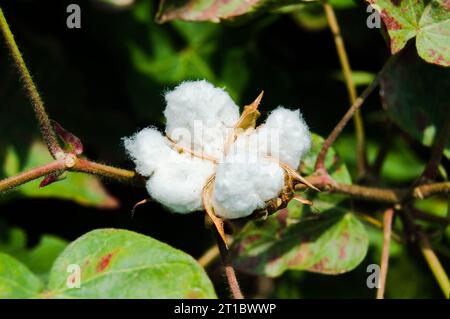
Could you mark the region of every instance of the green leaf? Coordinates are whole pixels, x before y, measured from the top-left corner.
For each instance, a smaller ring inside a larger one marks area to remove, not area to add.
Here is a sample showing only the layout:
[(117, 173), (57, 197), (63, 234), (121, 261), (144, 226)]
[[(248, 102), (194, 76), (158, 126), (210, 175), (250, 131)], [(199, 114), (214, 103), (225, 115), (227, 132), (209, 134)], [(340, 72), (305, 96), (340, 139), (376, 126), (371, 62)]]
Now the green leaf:
[[(25, 184), (16, 189), (18, 191), (7, 193), (12, 196), (1, 197), (7, 199), (19, 194), (27, 197), (42, 198), (55, 198), (71, 200), (83, 205), (105, 208), (112, 208), (117, 207), (118, 203), (116, 199), (106, 191), (98, 178), (86, 174), (78, 173), (67, 173), (67, 178), (52, 184), (43, 188), (39, 188), (40, 179)], [(18, 153), (13, 147), (9, 147), (6, 151), (4, 162), (4, 171), (6, 176), (12, 176), (22, 171), (28, 170), (53, 161), (46, 147), (40, 142), (36, 141), (30, 147), (24, 163), (21, 163)]]
[(364, 258), (367, 252), (368, 244), (368, 237), (363, 225), (350, 213), (345, 213), (337, 209), (330, 209), (317, 217), (301, 221), (290, 220), (287, 210), (283, 210), (269, 217), (266, 221), (251, 223), (247, 225), (233, 243), (233, 259), (237, 268), (248, 273), (273, 277), (277, 277), (287, 270), (303, 270), (325, 274), (340, 274), (354, 269)]
[(15, 259), (5, 254), (0, 253), (0, 298), (6, 298), (10, 299), (21, 298), (28, 298), (36, 296), (43, 288), (43, 283), (24, 265)]
[(409, 40), (416, 37), (416, 44), (419, 55), (428, 62), (444, 66), (450, 66), (450, 5), (448, 0), (433, 0), (429, 1), (403, 0), (367, 0), (379, 11), (388, 31), (391, 41), (391, 52), (394, 54), (402, 50)]
[[(383, 103), (389, 115), (396, 124), (425, 146), (432, 146), (437, 135), (443, 125), (446, 116), (449, 110), (450, 92), (450, 69), (440, 67), (426, 63), (419, 59), (414, 51), (407, 50), (403, 54), (394, 64), (382, 79), (381, 83)], [(450, 142), (449, 140), (443, 153), (450, 159)]]
[(30, 249), (27, 246), (26, 234), (22, 229), (14, 228), (9, 231), (9, 240), (5, 242), (0, 242), (0, 251), (8, 254), (22, 262), (34, 273), (38, 275), (42, 279), (46, 280), (48, 273), (59, 254), (64, 250), (67, 245), (67, 241), (52, 235), (48, 235), (44, 234), (37, 245)]
[[(57, 259), (51, 271), (48, 289), (42, 296), (53, 298), (214, 298), (215, 294), (212, 284), (204, 271), (192, 257), (180, 251), (149, 237), (129, 231), (114, 229), (101, 229), (89, 232), (71, 243), (63, 253)], [(68, 288), (66, 284), (69, 274), (66, 267), (73, 264), (79, 265), (81, 270), (81, 288)]]
[[(418, 158), (414, 152), (404, 139), (397, 136), (390, 136), (390, 143), (389, 151), (383, 163), (380, 174), (381, 180), (389, 184), (396, 183), (400, 184), (414, 180), (423, 172), (425, 162)], [(334, 144), (334, 146), (341, 155), (347, 166), (355, 177), (357, 173), (356, 162), (356, 154), (354, 151), (354, 145), (356, 145), (356, 136), (353, 134), (341, 134)], [(367, 139), (366, 144), (368, 159), (371, 165), (373, 164), (383, 142), (382, 140), (374, 139)]]
[[(231, 19), (263, 9), (271, 9), (297, 3), (301, 1), (287, 0), (276, 1), (270, 0), (252, 0), (248, 1), (234, 0), (219, 0), (215, 1), (209, 0), (166, 0), (160, 1), (160, 5), (155, 19), (160, 23), (166, 22), (171, 20), (178, 19), (189, 21), (203, 21), (220, 22), (220, 20), (224, 20)], [(303, 0), (303, 2), (311, 2), (316, 0)]]

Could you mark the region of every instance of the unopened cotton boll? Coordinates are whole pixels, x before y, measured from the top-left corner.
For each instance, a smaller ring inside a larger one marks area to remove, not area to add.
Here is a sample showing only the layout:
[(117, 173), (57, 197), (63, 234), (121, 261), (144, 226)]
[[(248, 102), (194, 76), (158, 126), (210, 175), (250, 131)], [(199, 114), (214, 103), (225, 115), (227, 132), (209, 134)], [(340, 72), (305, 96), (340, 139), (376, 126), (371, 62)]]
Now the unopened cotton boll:
[(223, 149), (229, 133), (239, 119), (239, 109), (228, 94), (223, 89), (214, 87), (211, 83), (203, 80), (201, 81), (190, 81), (184, 82), (165, 95), (166, 107), (164, 114), (166, 118), (166, 134), (172, 139), (180, 145), (211, 156), (221, 158), (223, 154)]
[(248, 149), (252, 144), (247, 144), (243, 141), (249, 137), (243, 137), (238, 144), (229, 155), (225, 158), (224, 162), (218, 164), (216, 172), (213, 199), (213, 203), (216, 215), (226, 219), (232, 219), (245, 217), (250, 215), (257, 209), (264, 208), (267, 201), (277, 197), (284, 185), (284, 171), (277, 163), (270, 161), (256, 152), (256, 149)]
[(125, 148), (127, 152), (136, 165), (136, 171), (143, 176), (149, 176), (160, 166), (162, 162), (167, 161), (167, 159), (173, 151), (168, 144), (166, 139), (157, 129), (150, 127), (140, 131), (131, 137), (123, 139)]
[(283, 107), (279, 107), (271, 112), (262, 128), (258, 129), (258, 138), (260, 150), (265, 150), (269, 156), (284, 162), (294, 169), (298, 168), (300, 161), (309, 150), (311, 146), (311, 136), (308, 127), (303, 118), (299, 110), (290, 110)]
[(208, 179), (214, 172), (214, 166), (211, 162), (205, 161), (185, 155), (179, 154), (182, 158), (175, 162), (159, 167), (147, 182), (147, 189), (151, 197), (165, 206), (174, 212), (181, 213), (187, 213), (200, 210), (203, 210), (202, 199), (202, 191)]

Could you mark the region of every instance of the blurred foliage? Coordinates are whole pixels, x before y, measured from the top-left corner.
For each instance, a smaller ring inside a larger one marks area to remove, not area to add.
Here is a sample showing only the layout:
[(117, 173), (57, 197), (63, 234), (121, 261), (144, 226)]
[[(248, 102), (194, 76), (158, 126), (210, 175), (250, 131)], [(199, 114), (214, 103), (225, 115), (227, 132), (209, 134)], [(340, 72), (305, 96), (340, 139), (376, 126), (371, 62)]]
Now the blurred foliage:
[[(163, 126), (164, 92), (184, 80), (205, 79), (226, 89), (240, 106), (247, 104), (264, 88), (265, 93), (261, 108), (264, 114), (280, 104), (301, 110), (314, 135), (314, 149), (304, 163), (302, 174), (310, 174), (319, 145), (347, 108), (348, 100), (332, 37), (327, 28), (326, 18), (319, 2), (292, 4), (283, 7), (268, 5), (262, 11), (219, 23), (175, 21), (159, 24), (154, 21), (159, 7), (156, 1), (144, 0), (127, 1), (105, 0), (79, 1), (82, 12), (82, 29), (65, 28), (68, 1), (19, 0), (0, 2), (41, 93), (51, 116), (82, 139), (88, 158), (129, 167), (120, 140), (147, 125)], [(0, 197), (0, 287), (4, 278), (16, 278), (18, 289), (13, 291), (0, 290), (0, 296), (30, 297), (40, 293), (47, 282), (51, 265), (61, 266), (69, 253), (86, 259), (89, 243), (77, 241), (77, 249), (69, 248), (61, 254), (67, 242), (92, 229), (112, 226), (132, 229), (167, 243), (197, 257), (214, 242), (203, 228), (203, 215), (180, 216), (169, 214), (155, 202), (141, 208), (133, 219), (129, 210), (134, 203), (146, 196), (145, 191), (100, 181), (93, 177), (71, 173), (64, 180), (39, 190), (36, 181)], [(448, 109), (449, 69), (419, 60), (419, 56), (438, 65), (448, 61), (448, 36), (433, 56), (429, 47), (438, 31), (445, 34), (448, 20), (444, 14), (434, 15), (430, 10), (443, 10), (434, 0), (424, 6), (421, 26), (430, 23), (431, 27), (395, 34), (393, 38), (403, 47), (408, 39), (416, 36), (416, 47), (407, 44), (394, 70), (383, 79), (383, 100), (375, 93), (365, 102), (363, 112), (368, 140), (368, 158), (372, 165), (382, 147), (388, 145), (388, 152), (375, 183), (385, 186), (409, 186), (422, 171), (430, 155), (429, 149)], [(309, 269), (311, 265), (284, 266), (277, 270), (272, 289), (265, 297), (287, 298), (310, 297), (374, 297), (375, 291), (366, 287), (367, 265), (379, 262), (382, 244), (382, 232), (358, 219), (360, 211), (379, 218), (379, 212), (372, 204), (349, 201), (342, 196), (306, 193), (302, 195), (314, 200), (314, 207), (307, 207), (292, 201), (287, 209), (269, 217), (265, 224), (246, 226), (251, 230), (269, 228), (287, 211), (294, 222), (285, 228), (303, 228), (301, 219), (313, 216), (324, 219), (323, 244), (325, 256), (335, 256), (334, 246), (343, 238), (330, 236), (351, 225), (361, 235), (351, 239), (358, 254), (347, 268), (355, 270), (339, 276), (326, 276), (287, 269)], [(5, 46), (0, 47), (0, 178), (47, 162), (49, 158), (40, 138), (29, 102), (10, 63)], [(367, 11), (365, 1), (330, 0), (336, 11), (353, 69), (353, 78), (359, 90), (371, 82), (389, 54), (379, 30), (366, 28)], [(397, 298), (428, 298), (441, 296), (431, 273), (415, 248), (392, 242), (386, 296)], [(332, 177), (347, 184), (355, 179), (355, 137), (351, 124), (337, 141), (327, 159), (327, 166), (335, 166)], [(444, 230), (436, 224), (423, 223), (424, 228), (438, 235), (431, 239), (445, 267), (449, 271), (450, 229)], [(440, 216), (448, 215), (448, 199), (437, 197), (415, 202), (415, 208)], [(243, 288), (249, 297), (257, 296), (260, 277), (239, 273)], [(222, 276), (214, 266), (208, 272), (219, 296), (227, 296)], [(204, 294), (198, 296), (215, 296), (203, 272), (198, 272)], [(49, 288), (58, 288), (65, 282), (54, 272)], [(103, 238), (103, 230), (82, 236)], [(180, 251), (171, 251), (175, 257), (191, 259)], [(122, 285), (124, 278), (111, 278), (111, 284)], [(339, 218), (327, 216), (335, 205)], [(448, 160), (444, 159), (441, 172), (448, 171)], [(145, 236), (146, 244), (162, 245)], [(393, 230), (403, 233), (397, 219)], [(123, 238), (110, 247), (105, 252), (120, 246)], [(289, 239), (289, 245), (302, 246), (298, 241)], [(392, 36), (392, 25), (386, 25), (388, 33)], [(124, 237), (138, 235), (120, 231)], [(93, 296), (93, 290), (86, 289), (86, 296)], [(373, 1), (383, 6), (390, 1), (381, 1)], [(257, 253), (269, 248), (262, 245)], [(167, 292), (172, 288), (162, 287), (162, 291)], [(438, 53), (444, 56), (436, 61)]]

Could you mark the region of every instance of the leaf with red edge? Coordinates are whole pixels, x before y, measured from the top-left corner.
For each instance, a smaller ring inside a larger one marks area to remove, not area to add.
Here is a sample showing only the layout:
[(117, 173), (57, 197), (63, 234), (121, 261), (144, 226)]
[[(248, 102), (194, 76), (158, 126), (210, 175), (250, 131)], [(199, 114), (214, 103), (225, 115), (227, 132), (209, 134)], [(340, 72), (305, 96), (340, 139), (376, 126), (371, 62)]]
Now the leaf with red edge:
[(417, 0), (366, 0), (378, 10), (389, 34), (392, 55), (403, 49), (409, 40), (416, 37), (416, 45), (419, 55), (428, 62), (444, 66), (450, 66), (450, 0), (433, 0), (429, 1)]
[(346, 213), (340, 209), (334, 208), (308, 219), (299, 221), (291, 216), (288, 209), (284, 209), (269, 217), (266, 221), (249, 223), (243, 230), (233, 243), (232, 250), (234, 264), (240, 270), (251, 274), (277, 277), (287, 270), (302, 270), (325, 274), (338, 274), (350, 271), (360, 264), (367, 252), (368, 246), (368, 237), (364, 227), (351, 213)]
[(281, 7), (292, 4), (296, 4), (300, 2), (311, 2), (311, 0), (284, 0), (280, 1), (266, 0), (218, 0), (214, 1), (208, 0), (161, 0), (156, 17), (157, 22), (162, 23), (177, 19), (188, 21), (203, 21), (220, 22), (220, 20), (226, 20), (233, 19), (240, 16), (265, 9), (269, 9)]

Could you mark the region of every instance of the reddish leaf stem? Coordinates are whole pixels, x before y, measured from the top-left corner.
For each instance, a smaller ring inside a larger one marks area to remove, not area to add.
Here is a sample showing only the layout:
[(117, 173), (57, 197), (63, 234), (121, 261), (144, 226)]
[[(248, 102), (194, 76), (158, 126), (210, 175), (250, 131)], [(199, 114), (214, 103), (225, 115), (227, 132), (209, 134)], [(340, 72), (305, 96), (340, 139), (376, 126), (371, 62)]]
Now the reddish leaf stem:
[(385, 288), (388, 269), (389, 257), (389, 252), (391, 239), (392, 229), (392, 223), (394, 212), (394, 208), (390, 208), (385, 211), (384, 215), (383, 224), (383, 233), (384, 235), (381, 262), (381, 268), (379, 282), (379, 286), (377, 292), (377, 299), (384, 299)]
[(228, 283), (233, 299), (245, 299), (241, 291), (236, 275), (235, 271), (231, 263), (229, 256), (229, 251), (226, 246), (219, 233), (215, 229), (214, 232), (216, 235), (216, 239), (222, 260), (224, 270)]
[(10, 52), (24, 85), (24, 87), (32, 103), (36, 117), (39, 123), (41, 132), (51, 155), (56, 159), (61, 158), (64, 154), (59, 144), (50, 120), (46, 112), (44, 104), (22, 56), (2, 10), (0, 7), (0, 29), (4, 37)]
[(63, 159), (59, 159), (47, 164), (29, 170), (18, 174), (18, 175), (1, 180), (0, 181), (0, 192), (7, 191), (11, 189), (36, 179), (47, 175), (61, 170), (65, 168), (65, 162)]

